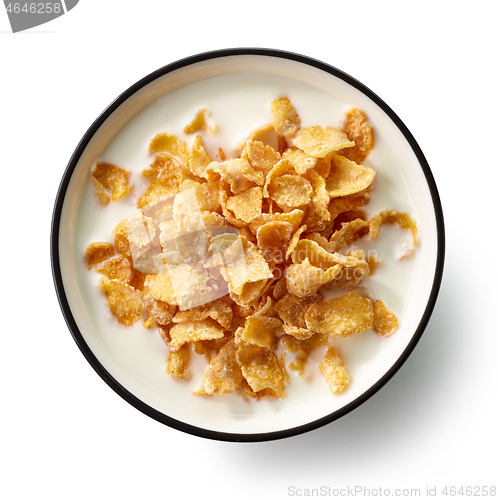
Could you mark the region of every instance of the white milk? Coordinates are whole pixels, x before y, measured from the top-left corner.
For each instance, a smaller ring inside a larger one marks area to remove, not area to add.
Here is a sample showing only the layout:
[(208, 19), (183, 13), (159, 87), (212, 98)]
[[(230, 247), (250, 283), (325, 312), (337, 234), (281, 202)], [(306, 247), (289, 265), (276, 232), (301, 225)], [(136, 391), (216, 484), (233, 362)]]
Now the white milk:
[[(177, 135), (191, 145), (196, 135), (185, 136), (183, 129), (193, 118), (199, 108), (208, 108), (210, 119), (219, 127), (216, 135), (203, 137), (204, 144), (213, 159), (218, 159), (218, 148), (222, 147), (228, 158), (233, 157), (235, 148), (253, 129), (271, 122), (270, 101), (283, 96), (289, 97), (301, 118), (303, 127), (314, 125), (342, 127), (345, 109), (358, 104), (340, 102), (330, 95), (307, 85), (290, 79), (266, 75), (241, 74), (221, 76), (188, 85), (159, 98), (136, 115), (115, 137), (101, 156), (100, 160), (116, 164), (132, 172), (131, 182), (134, 186), (132, 194), (103, 208), (97, 204), (89, 180), (80, 210), (75, 248), (77, 262), (82, 263), (77, 273), (85, 301), (90, 309), (96, 327), (110, 351), (119, 363), (138, 380), (166, 399), (174, 400), (206, 415), (222, 413), (241, 417), (253, 415), (257, 404), (257, 414), (286, 410), (292, 401), (304, 404), (320, 397), (342, 398), (329, 394), (325, 381), (317, 368), (325, 348), (313, 353), (308, 364), (310, 376), (304, 380), (291, 371), (286, 399), (248, 402), (235, 395), (206, 398), (192, 395), (191, 391), (199, 388), (206, 363), (203, 357), (193, 356), (191, 382), (179, 382), (166, 375), (165, 368), (168, 349), (155, 328), (146, 331), (139, 323), (132, 327), (121, 327), (110, 313), (106, 299), (96, 286), (101, 275), (86, 269), (83, 259), (84, 248), (93, 241), (113, 241), (112, 228), (136, 209), (136, 200), (147, 187), (147, 181), (139, 174), (153, 161), (147, 150), (149, 141), (156, 133), (165, 132)], [(398, 260), (397, 255), (407, 234), (390, 225), (383, 225), (378, 240), (371, 242), (365, 238), (356, 246), (375, 253), (383, 261), (375, 273), (362, 282), (371, 297), (382, 299), (390, 310), (397, 315), (401, 328), (410, 296), (410, 285), (417, 266), (416, 254), (410, 259)], [(396, 163), (394, 155), (381, 134), (377, 134), (375, 148), (365, 163), (377, 173), (370, 204), (366, 208), (370, 215), (391, 208), (408, 212), (417, 220), (417, 216), (407, 184)], [(371, 330), (349, 338), (333, 340), (343, 357), (353, 385), (364, 369), (394, 338), (380, 338)], [(215, 421), (207, 424), (216, 429)], [(287, 355), (287, 361), (292, 360), (292, 355)]]

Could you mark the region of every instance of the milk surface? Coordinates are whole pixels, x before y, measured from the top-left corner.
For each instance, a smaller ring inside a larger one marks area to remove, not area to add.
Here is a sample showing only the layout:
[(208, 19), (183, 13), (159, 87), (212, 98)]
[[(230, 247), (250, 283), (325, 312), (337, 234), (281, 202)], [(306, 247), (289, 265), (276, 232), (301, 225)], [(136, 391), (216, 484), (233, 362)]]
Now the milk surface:
[[(82, 265), (76, 271), (84, 300), (91, 313), (95, 325), (114, 360), (136, 379), (166, 400), (174, 400), (187, 407), (209, 414), (228, 413), (236, 418), (287, 410), (291, 404), (302, 404), (322, 398), (342, 398), (330, 394), (317, 365), (327, 348), (321, 348), (312, 354), (307, 366), (310, 373), (304, 380), (290, 370), (290, 383), (287, 387), (287, 397), (282, 400), (245, 401), (235, 394), (209, 398), (194, 396), (192, 392), (199, 388), (206, 363), (203, 357), (192, 355), (192, 379), (188, 382), (174, 381), (165, 371), (168, 349), (156, 329), (145, 330), (139, 321), (134, 327), (122, 327), (110, 313), (106, 298), (98, 288), (99, 274), (86, 268), (83, 257), (86, 246), (95, 241), (114, 242), (112, 228), (136, 209), (136, 199), (147, 189), (148, 181), (139, 174), (154, 160), (148, 153), (149, 140), (158, 133), (165, 132), (176, 135), (191, 146), (196, 134), (186, 135), (182, 130), (193, 118), (198, 109), (207, 108), (210, 120), (217, 125), (217, 134), (203, 136), (203, 142), (212, 159), (219, 160), (219, 147), (223, 149), (228, 160), (236, 155), (236, 148), (254, 129), (271, 122), (270, 102), (285, 95), (291, 100), (301, 119), (302, 127), (318, 125), (342, 128), (344, 113), (351, 106), (362, 107), (354, 102), (341, 102), (331, 95), (301, 82), (277, 76), (253, 74), (221, 75), (185, 86), (155, 100), (126, 124), (110, 143), (99, 160), (115, 164), (131, 172), (132, 193), (120, 201), (101, 207), (95, 199), (89, 179), (79, 213), (74, 259)], [(401, 331), (410, 298), (412, 278), (417, 269), (417, 250), (411, 259), (398, 260), (403, 245), (409, 238), (408, 233), (386, 223), (381, 229), (379, 238), (374, 242), (364, 238), (355, 245), (382, 261), (373, 275), (361, 282), (370, 297), (383, 300), (389, 310), (397, 315)], [(417, 220), (417, 213), (406, 180), (386, 139), (369, 119), (376, 133), (376, 146), (364, 164), (375, 170), (376, 178), (371, 191), (371, 201), (365, 208), (370, 216), (386, 208), (407, 211)], [(379, 338), (372, 330), (344, 339), (334, 339), (333, 343), (341, 353), (354, 386), (370, 363), (378, 357), (398, 333), (390, 338)], [(330, 292), (330, 296), (347, 293), (341, 289)], [(289, 362), (294, 358), (289, 352), (285, 361)], [(420, 242), (423, 246), (423, 229)]]

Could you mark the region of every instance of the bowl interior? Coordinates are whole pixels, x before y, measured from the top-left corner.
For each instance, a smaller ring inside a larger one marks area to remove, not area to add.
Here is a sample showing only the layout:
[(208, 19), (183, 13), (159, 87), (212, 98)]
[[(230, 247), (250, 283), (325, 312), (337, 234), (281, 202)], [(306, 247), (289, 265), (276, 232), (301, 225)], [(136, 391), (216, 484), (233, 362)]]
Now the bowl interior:
[[(94, 367), (112, 387), (132, 404), (146, 413), (174, 427), (207, 437), (256, 440), (291, 435), (337, 418), (369, 397), (394, 373), (410, 353), (421, 334), (433, 306), (441, 273), (442, 231), (437, 194), (425, 161), (408, 131), (387, 106), (360, 84), (337, 71), (300, 57), (271, 52), (228, 54), (195, 58), (161, 70), (125, 93), (102, 115), (83, 140), (69, 165), (59, 197), (61, 210), (54, 215), (58, 254), (54, 266), (60, 269), (59, 295), (68, 303), (63, 308), (76, 341)], [(392, 208), (410, 213), (417, 221), (420, 243), (411, 259), (399, 259), (399, 249), (406, 235), (391, 225), (382, 226), (382, 238), (361, 248), (375, 253), (384, 263), (365, 285), (372, 295), (383, 300), (398, 317), (400, 326), (391, 338), (380, 338), (370, 331), (337, 342), (352, 380), (347, 390), (339, 396), (332, 396), (317, 367), (321, 351), (316, 352), (309, 363), (310, 375), (306, 381), (292, 373), (286, 397), (280, 400), (245, 401), (235, 394), (208, 398), (191, 395), (199, 387), (205, 360), (194, 357), (191, 382), (177, 382), (164, 373), (168, 349), (155, 329), (147, 330), (140, 325), (121, 328), (110, 315), (105, 298), (97, 289), (98, 274), (86, 268), (83, 257), (85, 246), (94, 241), (113, 241), (112, 228), (133, 211), (135, 198), (144, 188), (139, 173), (151, 163), (146, 148), (151, 137), (160, 131), (181, 135), (197, 109), (207, 107), (219, 128), (219, 134), (210, 138), (215, 156), (217, 141), (227, 151), (236, 146), (253, 129), (271, 121), (269, 102), (284, 95), (288, 96), (299, 112), (303, 125), (328, 125), (340, 127), (344, 111), (352, 106), (363, 109), (375, 131), (376, 146), (364, 164), (376, 170), (377, 175), (370, 204), (366, 207), (369, 214)], [(131, 171), (135, 185), (133, 195), (101, 209), (94, 200), (90, 182), (90, 171), (98, 158), (115, 163)]]

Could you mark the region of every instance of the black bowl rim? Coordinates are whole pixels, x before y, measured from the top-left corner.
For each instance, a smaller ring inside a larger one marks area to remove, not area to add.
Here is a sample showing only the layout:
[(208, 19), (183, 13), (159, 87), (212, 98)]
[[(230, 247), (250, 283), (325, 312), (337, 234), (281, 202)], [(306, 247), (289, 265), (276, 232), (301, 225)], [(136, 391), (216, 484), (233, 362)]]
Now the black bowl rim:
[[(187, 57), (167, 65), (151, 73), (127, 89), (105, 109), (89, 128), (77, 146), (66, 168), (57, 193), (52, 219), (50, 250), (53, 278), (60, 306), (67, 325), (77, 345), (89, 363), (99, 375), (113, 390), (134, 407), (155, 420), (179, 431), (209, 439), (234, 442), (261, 442), (292, 437), (321, 427), (345, 415), (361, 405), (382, 388), (401, 367), (411, 354), (425, 330), (434, 309), (442, 280), (445, 250), (445, 237), (442, 205), (434, 178), (425, 157), (413, 136), (401, 120), (386, 103), (362, 83), (335, 67), (304, 55), (276, 49), (262, 48), (233, 48), (205, 52)], [(431, 194), (436, 219), (437, 245), (436, 268), (430, 296), (420, 322), (410, 342), (394, 364), (382, 378), (352, 402), (331, 414), (303, 425), (265, 433), (228, 433), (206, 429), (188, 424), (168, 416), (151, 407), (132, 394), (110, 375), (91, 350), (81, 334), (70, 309), (62, 279), (59, 255), (59, 237), (61, 216), (66, 192), (72, 175), (83, 152), (93, 136), (108, 117), (125, 101), (142, 88), (156, 79), (174, 71), (193, 64), (214, 59), (241, 55), (264, 56), (290, 60), (314, 67), (337, 77), (360, 91), (376, 104), (388, 115), (405, 137), (417, 158), (423, 172)]]

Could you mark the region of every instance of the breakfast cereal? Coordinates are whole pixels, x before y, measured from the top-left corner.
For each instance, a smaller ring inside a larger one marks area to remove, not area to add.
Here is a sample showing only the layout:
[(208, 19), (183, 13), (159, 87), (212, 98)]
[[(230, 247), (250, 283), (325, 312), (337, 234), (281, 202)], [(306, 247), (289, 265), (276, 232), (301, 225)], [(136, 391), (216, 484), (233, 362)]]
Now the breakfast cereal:
[[(402, 257), (408, 257), (418, 243), (416, 223), (408, 213), (387, 209), (369, 218), (364, 209), (370, 200), (375, 170), (362, 164), (374, 146), (374, 132), (363, 111), (353, 108), (346, 111), (344, 129), (315, 125), (302, 128), (301, 118), (288, 97), (282, 97), (270, 103), (271, 123), (253, 130), (228, 159), (222, 148), (206, 150), (205, 137), (216, 134), (218, 127), (208, 121), (209, 111), (202, 107), (183, 131), (192, 137), (191, 145), (169, 132), (158, 133), (149, 141), (150, 167), (141, 172), (145, 188), (137, 196), (134, 210), (113, 228), (114, 243), (92, 242), (85, 251), (86, 265), (102, 275), (99, 285), (108, 302), (110, 311), (120, 325), (131, 326), (143, 318), (143, 328), (155, 329), (168, 347), (165, 373), (182, 382), (198, 375), (192, 371), (192, 356), (205, 356), (206, 366), (196, 396), (209, 396), (236, 393), (253, 398), (284, 397), (290, 380), (287, 367), (305, 377), (312, 352), (327, 348), (318, 366), (332, 394), (344, 392), (351, 380), (335, 340), (370, 330), (386, 338), (398, 329), (398, 319), (379, 297), (373, 297), (362, 283), (382, 262), (355, 245), (363, 240), (375, 241), (383, 223), (395, 224), (411, 233), (412, 247)], [(130, 173), (114, 164), (97, 162), (91, 178), (97, 200), (103, 207), (131, 193)], [(286, 352), (293, 357), (287, 364)]]

